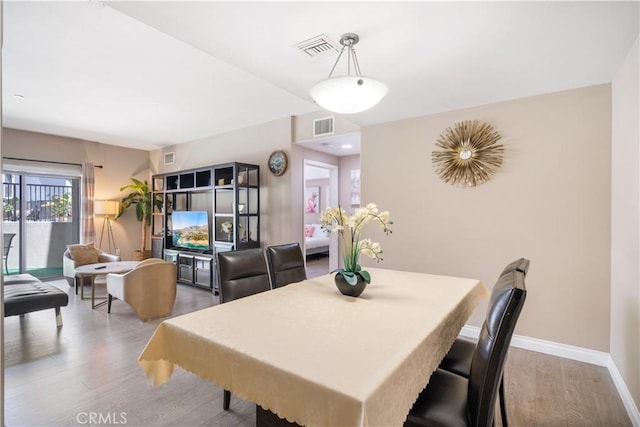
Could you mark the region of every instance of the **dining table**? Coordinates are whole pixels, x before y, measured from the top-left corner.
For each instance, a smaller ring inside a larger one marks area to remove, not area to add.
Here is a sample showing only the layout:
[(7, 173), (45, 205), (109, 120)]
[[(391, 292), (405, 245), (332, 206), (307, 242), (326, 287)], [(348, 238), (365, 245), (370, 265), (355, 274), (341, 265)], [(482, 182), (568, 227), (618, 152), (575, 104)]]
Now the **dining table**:
[(332, 274), (314, 278), (165, 320), (156, 329), (137, 360), (151, 385), (159, 385), (169, 381), (175, 368), (179, 367), (215, 383), (238, 397), (256, 403), (258, 412), (267, 411), (281, 419), (307, 426), (401, 426), (409, 411), (475, 308), (489, 294), (483, 283), (476, 279), (375, 268), (370, 268), (371, 282), (360, 297), (345, 296), (338, 292)]

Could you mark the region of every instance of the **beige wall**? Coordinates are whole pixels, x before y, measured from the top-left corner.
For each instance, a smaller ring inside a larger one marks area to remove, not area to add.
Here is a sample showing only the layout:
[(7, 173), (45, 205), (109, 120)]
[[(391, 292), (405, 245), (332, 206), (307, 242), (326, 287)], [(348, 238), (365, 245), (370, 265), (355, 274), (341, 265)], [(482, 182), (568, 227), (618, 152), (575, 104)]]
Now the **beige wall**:
[[(291, 136), (291, 118), (285, 118), (225, 134), (186, 143), (149, 152), (152, 174), (169, 172), (235, 161), (259, 165), (261, 185), (260, 199), (261, 207), (261, 246), (283, 243), (292, 241), (291, 180), (292, 175)], [(285, 150), (288, 154), (290, 166), (282, 176), (275, 176), (269, 171), (267, 163), (270, 154), (276, 150)], [(175, 152), (175, 164), (167, 166), (163, 165), (163, 156), (165, 152)]]
[(640, 116), (639, 75), (640, 48), (638, 38), (612, 84), (612, 188), (611, 207), (612, 211), (611, 232), (612, 236), (611, 247), (611, 355), (635, 402), (636, 406), (640, 408), (640, 215), (640, 133), (638, 120)]
[(292, 131), (293, 141), (304, 141), (314, 139), (313, 134), (313, 120), (330, 117), (334, 117), (334, 134), (337, 135), (358, 132), (360, 128), (341, 116), (337, 114), (323, 110), (294, 117)]
[[(129, 183), (129, 178), (133, 176), (139, 179), (148, 179), (149, 160), (148, 151), (120, 147), (75, 139), (9, 129), (2, 129), (3, 140), (2, 155), (8, 157), (75, 163), (91, 162), (96, 165), (103, 165), (103, 169), (95, 168), (95, 199), (118, 200), (129, 193), (118, 191), (121, 186)], [(141, 232), (141, 223), (136, 220), (134, 209), (130, 209), (117, 221), (113, 222), (113, 230), (116, 247), (120, 249), (123, 259), (132, 259), (133, 250), (139, 249)], [(102, 220), (98, 218), (96, 222), (97, 239), (98, 239)], [(106, 237), (103, 241), (103, 250), (107, 247)]]
[[(377, 203), (381, 209), (390, 210), (394, 223), (392, 236), (378, 236), (384, 250), (383, 267), (480, 278), (491, 288), (501, 270), (510, 261), (522, 256), (529, 258), (532, 263), (527, 282), (529, 293), (516, 333), (531, 337), (603, 351), (609, 351), (610, 168), (611, 112), (609, 84), (550, 94), (367, 127), (362, 130), (362, 199)], [(431, 164), (431, 152), (440, 133), (456, 122), (470, 119), (487, 121), (502, 133), (505, 150), (505, 163), (493, 180), (475, 188), (458, 188), (442, 182), (436, 175)], [(486, 307), (486, 303), (476, 310), (469, 323), (480, 325)]]

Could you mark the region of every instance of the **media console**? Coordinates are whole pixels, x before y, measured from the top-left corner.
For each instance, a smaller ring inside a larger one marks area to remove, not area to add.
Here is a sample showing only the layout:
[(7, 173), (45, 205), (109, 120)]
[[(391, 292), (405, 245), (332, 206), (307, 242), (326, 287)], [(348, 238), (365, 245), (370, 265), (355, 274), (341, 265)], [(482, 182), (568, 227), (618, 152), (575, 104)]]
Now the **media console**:
[(164, 249), (164, 260), (176, 264), (177, 270), (178, 282), (211, 290), (217, 293), (217, 289), (215, 277), (215, 255), (172, 249)]

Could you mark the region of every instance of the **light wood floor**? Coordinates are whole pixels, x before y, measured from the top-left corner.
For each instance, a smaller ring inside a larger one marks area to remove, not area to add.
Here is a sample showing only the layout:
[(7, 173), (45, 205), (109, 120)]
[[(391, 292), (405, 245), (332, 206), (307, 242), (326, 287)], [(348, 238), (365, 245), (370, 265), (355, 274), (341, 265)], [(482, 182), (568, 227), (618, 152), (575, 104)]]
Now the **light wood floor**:
[[(57, 331), (53, 309), (29, 314), (22, 319), (16, 316), (5, 319), (5, 421), (7, 426), (61, 426), (85, 424), (89, 413), (93, 412), (110, 418), (112, 424), (135, 426), (255, 426), (255, 405), (232, 396), (230, 411), (222, 411), (222, 389), (183, 370), (177, 370), (171, 381), (159, 387), (149, 387), (136, 359), (161, 320), (140, 322), (127, 304), (114, 300), (111, 315), (107, 315), (105, 306), (92, 311), (88, 300), (80, 301), (64, 281), (55, 281), (56, 285), (70, 293), (69, 306), (62, 309), (65, 325)], [(514, 348), (510, 350), (505, 376), (511, 426), (631, 426), (630, 422), (605, 368)], [(174, 316), (217, 304), (217, 297), (205, 291), (179, 285)]]

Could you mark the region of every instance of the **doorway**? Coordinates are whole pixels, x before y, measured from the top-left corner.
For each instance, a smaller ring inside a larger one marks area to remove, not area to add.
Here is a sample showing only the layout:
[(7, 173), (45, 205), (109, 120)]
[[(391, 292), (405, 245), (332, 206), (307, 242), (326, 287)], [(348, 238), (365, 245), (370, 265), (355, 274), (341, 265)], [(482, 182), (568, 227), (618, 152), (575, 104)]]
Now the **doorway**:
[(80, 200), (80, 180), (76, 177), (69, 177), (8, 172), (3, 174), (3, 232), (4, 246), (3, 250), (4, 274), (13, 274), (28, 273), (40, 279), (62, 277), (62, 260), (67, 244), (77, 243), (79, 239), (80, 221), (80, 204), (75, 202)]
[(338, 166), (305, 158), (304, 163), (303, 185), (304, 195), (303, 199), (304, 237), (304, 251), (307, 264), (307, 272), (309, 277), (314, 277), (326, 274), (338, 268), (338, 243), (336, 235), (325, 233), (320, 227), (320, 213), (329, 206), (337, 206), (339, 202), (339, 187)]

